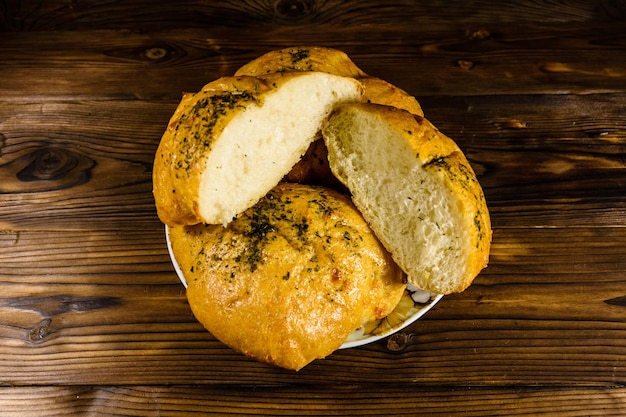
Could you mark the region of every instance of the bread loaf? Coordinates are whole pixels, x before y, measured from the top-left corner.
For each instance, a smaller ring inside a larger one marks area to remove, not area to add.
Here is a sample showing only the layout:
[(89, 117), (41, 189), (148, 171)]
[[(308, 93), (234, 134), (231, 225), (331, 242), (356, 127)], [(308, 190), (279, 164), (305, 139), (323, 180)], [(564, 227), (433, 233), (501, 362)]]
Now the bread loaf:
[(310, 144), (318, 137), (322, 122), (336, 104), (346, 101), (363, 101), (361, 84), (354, 79), (321, 72), (292, 72), (288, 73), (275, 73), (257, 77), (246, 76), (221, 78), (207, 85), (198, 93), (185, 95), (172, 117), (162, 138), (155, 157), (153, 176), (155, 202), (160, 219), (167, 225), (186, 225), (200, 223), (227, 224), (238, 214), (254, 204), (281, 180), (306, 151)]
[(421, 289), (439, 294), (448, 294), (464, 290), (487, 263), (491, 239), (491, 226), (483, 192), (469, 163), (454, 141), (443, 134), (424, 118), (393, 107), (371, 104), (346, 104), (337, 107), (324, 125), (323, 134), (332, 171), (351, 192), (353, 201), (399, 266), (407, 273), (409, 282)]
[(325, 357), (341, 346), (352, 332), (364, 324), (388, 315), (398, 303), (405, 288), (404, 275), (392, 260), (348, 197), (329, 189), (296, 184), (283, 183), (273, 189), (255, 205), (241, 214), (225, 228), (220, 225), (179, 226), (170, 228), (172, 250), (188, 284), (187, 296), (194, 315), (219, 340), (251, 357), (289, 369), (297, 370), (313, 360)]

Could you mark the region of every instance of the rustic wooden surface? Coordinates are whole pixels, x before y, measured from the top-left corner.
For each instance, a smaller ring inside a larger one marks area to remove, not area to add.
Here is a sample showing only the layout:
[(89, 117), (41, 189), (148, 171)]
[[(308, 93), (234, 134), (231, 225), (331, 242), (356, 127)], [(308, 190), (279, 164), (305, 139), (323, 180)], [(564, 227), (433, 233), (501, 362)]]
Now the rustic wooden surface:
[[(258, 0), (234, 1), (4, 1), (0, 1), (0, 416), (124, 415), (145, 416), (204, 415), (464, 415), (618, 416), (626, 414), (626, 2), (621, 0), (487, 1)], [(363, 70), (404, 88), (419, 99), (428, 118), (459, 143), (479, 175), (492, 213), (494, 236), (490, 265), (466, 292), (444, 298), (432, 311), (405, 331), (409, 341), (401, 350), (388, 350), (386, 341), (338, 352), (295, 373), (249, 361), (218, 342), (194, 320), (167, 254), (162, 226), (157, 219), (151, 193), (151, 165), (158, 141), (183, 91), (192, 91), (272, 48), (317, 44), (344, 49)]]

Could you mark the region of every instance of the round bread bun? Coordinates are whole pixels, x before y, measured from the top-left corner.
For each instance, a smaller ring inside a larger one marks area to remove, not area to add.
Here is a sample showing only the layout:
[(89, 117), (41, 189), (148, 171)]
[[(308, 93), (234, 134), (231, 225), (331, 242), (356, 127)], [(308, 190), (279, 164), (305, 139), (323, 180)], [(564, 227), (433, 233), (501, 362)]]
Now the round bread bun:
[(322, 72), (270, 73), (259, 77), (242, 76), (221, 78), (208, 84), (198, 93), (185, 95), (174, 113), (162, 138), (155, 157), (153, 173), (153, 191), (159, 218), (169, 226), (202, 223), (227, 224), (238, 214), (254, 204), (281, 180), (319, 136), (322, 123), (336, 104), (347, 101), (362, 101), (362, 87), (355, 79)]
[(254, 206), (242, 213), (226, 227), (219, 225), (203, 225), (171, 227), (169, 232), (172, 250), (188, 285), (187, 296), (194, 315), (217, 339), (250, 357), (288, 369), (298, 370), (315, 359), (324, 358), (340, 347), (353, 331), (366, 323), (386, 316), (396, 307), (406, 287), (404, 275), (380, 243), (349, 198), (333, 190), (298, 184), (282, 183), (273, 189)]
[(393, 107), (366, 103), (338, 105), (327, 121), (323, 130), (330, 166), (334, 174), (351, 192), (352, 200), (394, 259), (407, 275), (410, 283), (421, 289), (438, 294), (448, 294), (465, 290), (488, 262), (492, 231), (484, 194), (469, 163), (454, 141), (443, 134), (424, 118)]

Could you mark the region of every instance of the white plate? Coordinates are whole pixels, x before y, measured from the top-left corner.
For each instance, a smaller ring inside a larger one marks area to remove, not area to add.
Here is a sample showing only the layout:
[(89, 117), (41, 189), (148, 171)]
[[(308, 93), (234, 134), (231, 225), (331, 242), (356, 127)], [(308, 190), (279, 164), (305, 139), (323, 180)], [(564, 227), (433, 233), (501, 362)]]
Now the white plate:
[[(431, 294), (417, 289), (407, 288), (398, 306), (384, 319), (369, 323), (362, 328), (352, 333), (342, 345), (340, 349), (352, 348), (374, 342), (389, 336), (405, 328), (413, 323), (420, 318), (432, 308), (444, 295)], [(174, 256), (171, 245), (168, 226), (165, 226), (165, 232), (168, 251), (175, 270), (184, 287), (187, 288), (187, 283), (181, 269)]]

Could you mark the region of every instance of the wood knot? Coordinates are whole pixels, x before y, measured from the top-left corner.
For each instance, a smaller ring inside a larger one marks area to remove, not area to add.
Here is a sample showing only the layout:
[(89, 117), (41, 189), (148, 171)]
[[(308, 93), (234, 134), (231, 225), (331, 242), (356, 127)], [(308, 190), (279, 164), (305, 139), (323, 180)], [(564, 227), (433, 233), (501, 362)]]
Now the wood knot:
[(468, 71), (472, 69), (475, 65), (475, 64), (473, 61), (465, 59), (461, 59), (457, 61), (457, 66), (458, 64), (459, 68), (465, 71)]
[(274, 11), (277, 17), (287, 20), (300, 20), (310, 15), (315, 8), (315, 1), (311, 0), (277, 0), (274, 4)]
[(35, 327), (28, 332), (28, 337), (29, 341), (34, 342), (40, 342), (46, 338), (53, 331), (50, 327), (51, 321), (50, 319), (43, 320)]
[(20, 181), (27, 182), (60, 182), (60, 188), (66, 188), (84, 183), (89, 179), (91, 167), (95, 166), (95, 162), (86, 157), (69, 152), (59, 148), (47, 148), (36, 151), (19, 159), (27, 162), (26, 166), (17, 172), (16, 176)]
[(179, 50), (175, 45), (164, 44), (140, 45), (139, 46), (125, 47), (110, 49), (103, 51), (106, 55), (125, 60), (146, 62), (151, 64), (164, 62), (170, 60), (181, 52)]
[(33, 161), (18, 173), (18, 178), (23, 181), (42, 180), (54, 180), (62, 178), (69, 172), (76, 167), (78, 163), (77, 159), (67, 153), (57, 149), (48, 149), (35, 152)]
[(389, 351), (396, 352), (403, 350), (407, 347), (410, 339), (409, 335), (403, 332), (399, 332), (389, 337), (387, 341), (387, 348)]
[(168, 50), (164, 48), (160, 47), (153, 47), (145, 50), (145, 56), (148, 60), (155, 61), (163, 59), (167, 57), (168, 55)]
[(490, 39), (492, 36), (491, 32), (485, 28), (480, 28), (475, 30), (471, 30), (469, 29), (465, 31), (465, 37), (470, 40), (483, 40)]
[(529, 127), (528, 123), (515, 119), (500, 119), (498, 120), (494, 120), (491, 122), (493, 126), (500, 130), (508, 130), (525, 129)]

